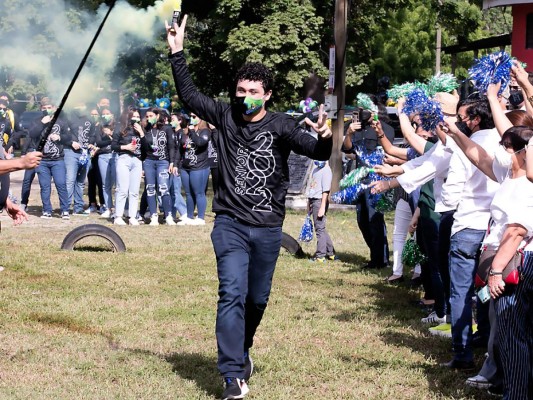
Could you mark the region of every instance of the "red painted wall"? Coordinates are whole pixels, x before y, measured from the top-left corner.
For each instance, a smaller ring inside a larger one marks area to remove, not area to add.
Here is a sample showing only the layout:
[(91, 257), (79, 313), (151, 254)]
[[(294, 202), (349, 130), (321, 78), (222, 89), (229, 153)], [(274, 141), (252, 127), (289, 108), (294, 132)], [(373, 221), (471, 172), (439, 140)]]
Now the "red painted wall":
[(526, 20), (528, 14), (533, 14), (533, 4), (529, 4), (513, 5), (512, 13), (513, 15), (512, 48), (512, 56), (523, 62), (527, 63), (527, 68), (528, 72), (533, 72), (533, 48), (529, 49), (525, 49), (526, 43)]

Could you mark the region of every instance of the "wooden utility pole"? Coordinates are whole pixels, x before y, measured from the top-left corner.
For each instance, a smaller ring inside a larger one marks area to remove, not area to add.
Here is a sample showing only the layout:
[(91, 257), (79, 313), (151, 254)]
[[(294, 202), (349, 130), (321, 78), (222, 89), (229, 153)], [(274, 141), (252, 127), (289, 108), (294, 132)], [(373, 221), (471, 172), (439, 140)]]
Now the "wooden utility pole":
[(333, 174), (331, 191), (332, 193), (338, 190), (339, 182), (342, 177), (342, 159), (341, 148), (344, 136), (344, 119), (345, 89), (346, 52), (347, 34), (347, 18), (349, 6), (349, 0), (336, 0), (335, 5), (334, 35), (335, 47), (335, 84), (333, 94), (336, 98), (337, 110), (337, 118), (332, 121), (333, 143), (333, 148), (330, 160), (330, 166)]

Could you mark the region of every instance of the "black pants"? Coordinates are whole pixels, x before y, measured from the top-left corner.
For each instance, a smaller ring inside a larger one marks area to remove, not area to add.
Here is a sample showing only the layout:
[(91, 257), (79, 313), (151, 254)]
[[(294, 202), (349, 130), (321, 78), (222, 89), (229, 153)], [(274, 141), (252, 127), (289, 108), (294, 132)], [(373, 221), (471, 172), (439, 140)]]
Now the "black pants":
[(370, 250), (370, 266), (382, 267), (388, 263), (389, 255), (386, 228), (383, 214), (377, 211), (372, 207), (370, 197), (370, 189), (365, 189), (356, 205), (358, 226), (366, 243)]

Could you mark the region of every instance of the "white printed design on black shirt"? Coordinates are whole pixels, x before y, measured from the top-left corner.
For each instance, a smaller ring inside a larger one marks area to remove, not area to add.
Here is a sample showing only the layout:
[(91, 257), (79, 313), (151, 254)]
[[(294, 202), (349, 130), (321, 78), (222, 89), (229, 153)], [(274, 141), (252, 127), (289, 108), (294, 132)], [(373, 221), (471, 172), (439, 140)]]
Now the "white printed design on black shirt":
[(53, 142), (50, 137), (53, 133), (54, 134), (60, 135), (60, 131), (61, 129), (59, 125), (60, 124), (54, 124), (54, 125), (48, 137), (44, 147), (43, 153), (47, 155), (47, 157), (54, 159), (55, 158), (59, 158), (60, 154), (60, 150), (57, 144), (61, 140)]
[(217, 152), (211, 141), (209, 141), (208, 144), (208, 158), (213, 159), (213, 163), (217, 163), (217, 156), (218, 158)]
[(191, 166), (196, 165), (198, 160), (197, 157), (196, 153), (197, 145), (189, 138), (187, 138), (185, 145), (186, 149), (185, 154), (185, 159), (189, 160), (189, 165)]
[(276, 162), (272, 151), (273, 135), (269, 132), (263, 132), (254, 139), (260, 142), (259, 147), (251, 151), (240, 144), (237, 154), (237, 162), (235, 184), (235, 192), (240, 195), (250, 195), (257, 198), (252, 199), (255, 204), (252, 208), (253, 211), (264, 212), (272, 212), (272, 191), (266, 187), (267, 178), (271, 176), (275, 170)]
[(91, 122), (89, 121), (85, 121), (84, 126), (78, 126), (78, 142), (82, 147), (86, 147), (88, 145), (89, 139), (89, 134), (91, 127)]

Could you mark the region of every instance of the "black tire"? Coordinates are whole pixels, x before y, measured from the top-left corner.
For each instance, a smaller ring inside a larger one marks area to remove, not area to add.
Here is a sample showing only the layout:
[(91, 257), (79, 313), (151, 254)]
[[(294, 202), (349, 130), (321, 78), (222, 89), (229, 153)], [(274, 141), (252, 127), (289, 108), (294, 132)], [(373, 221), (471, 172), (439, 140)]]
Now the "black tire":
[(120, 236), (114, 231), (108, 227), (98, 224), (87, 224), (78, 227), (69, 232), (65, 237), (61, 246), (61, 249), (66, 250), (73, 250), (76, 243), (85, 238), (92, 236), (100, 237), (107, 240), (113, 247), (114, 252), (126, 252), (126, 247)]
[(288, 234), (284, 232), (282, 232), (282, 236), (281, 247), (288, 251), (291, 254), (299, 258), (301, 258), (305, 256), (305, 255), (298, 241)]

